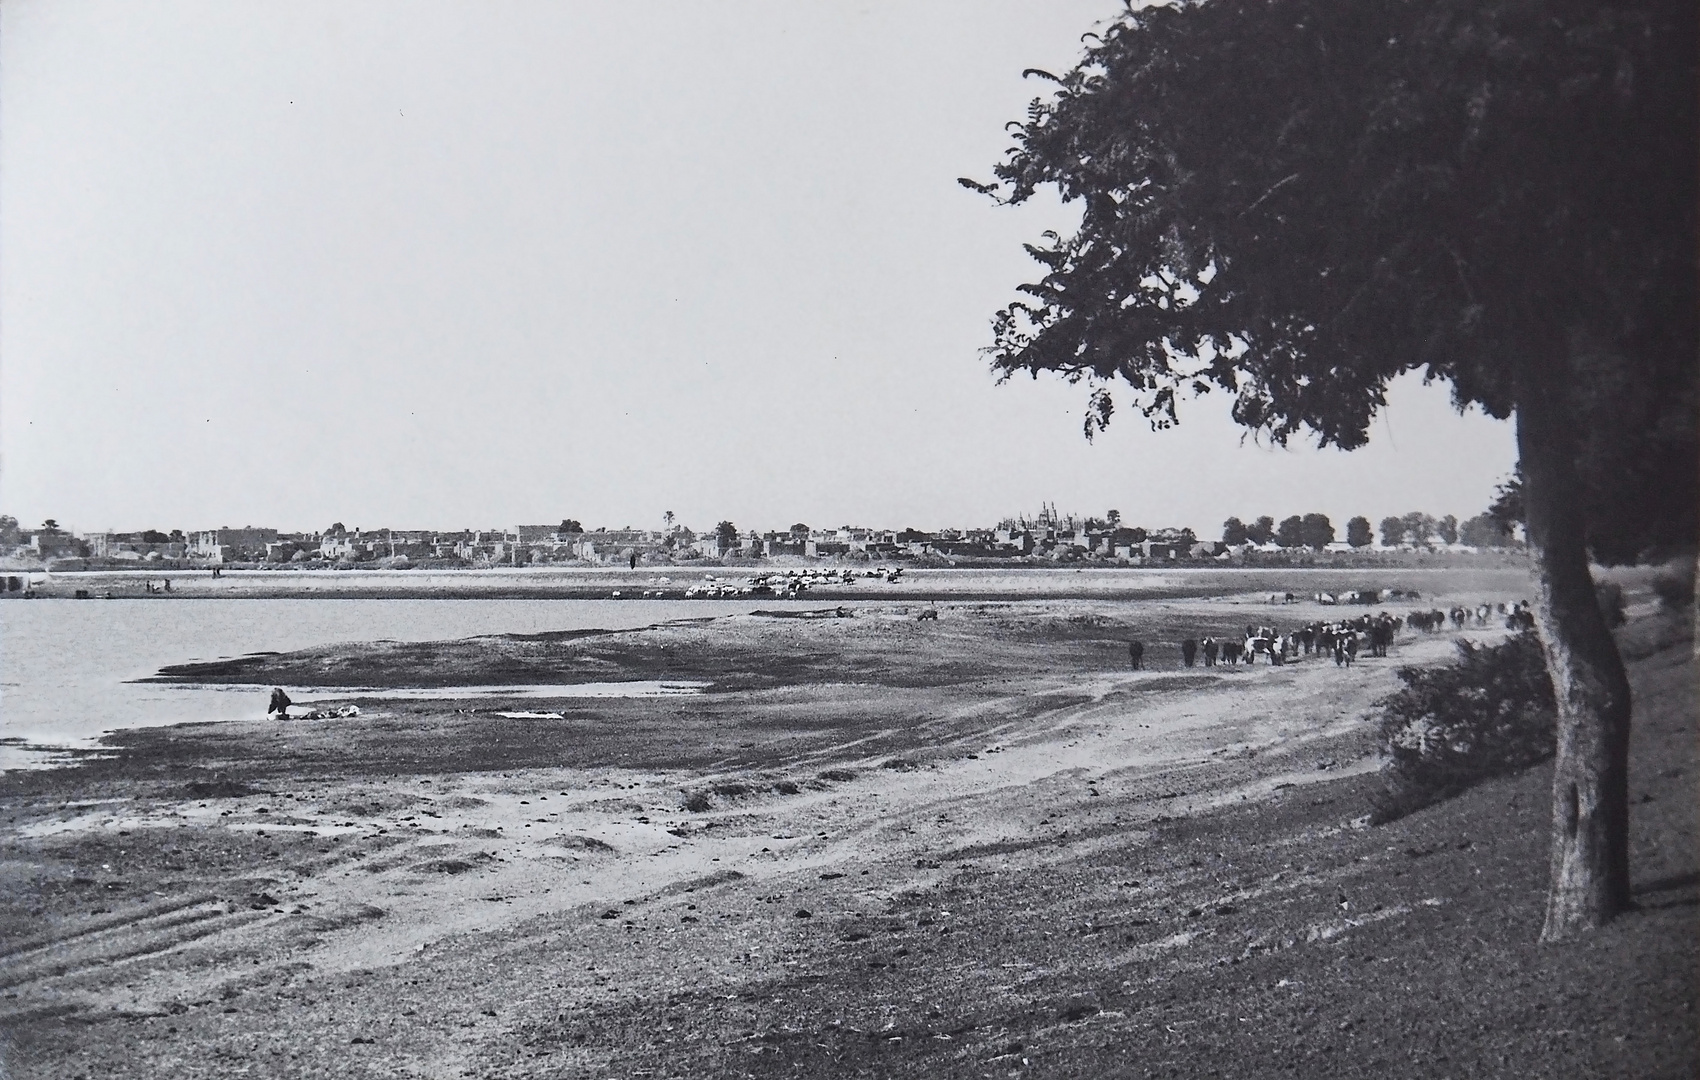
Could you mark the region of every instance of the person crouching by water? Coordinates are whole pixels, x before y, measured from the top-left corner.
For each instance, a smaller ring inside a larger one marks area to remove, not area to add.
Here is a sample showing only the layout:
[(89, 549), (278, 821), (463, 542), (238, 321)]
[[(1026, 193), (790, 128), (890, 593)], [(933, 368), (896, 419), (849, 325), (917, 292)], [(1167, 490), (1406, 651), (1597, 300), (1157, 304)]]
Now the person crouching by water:
[(293, 703), (283, 689), (274, 687), (271, 696), (267, 712), (268, 719), (275, 717), (279, 719), (288, 719), (288, 709)]

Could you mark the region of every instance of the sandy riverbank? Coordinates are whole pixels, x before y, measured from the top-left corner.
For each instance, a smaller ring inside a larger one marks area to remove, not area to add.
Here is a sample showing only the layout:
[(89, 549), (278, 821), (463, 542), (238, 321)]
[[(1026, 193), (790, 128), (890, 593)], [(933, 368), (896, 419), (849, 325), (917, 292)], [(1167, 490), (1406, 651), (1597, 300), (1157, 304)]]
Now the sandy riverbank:
[[(1693, 1051), (1693, 673), (1680, 647), (1639, 662), (1638, 787), (1638, 873), (1650, 905), (1595, 946), (1537, 950), (1544, 796), (1533, 772), (1379, 830), (1362, 827), (1376, 760), (1366, 717), (1398, 665), (1446, 660), (1453, 635), (1405, 635), (1392, 658), (1343, 671), (1320, 659), (1278, 668), (1183, 670), (1171, 654), (1181, 632), (1225, 632), (1248, 621), (1243, 601), (1179, 600), (945, 604), (936, 624), (898, 606), (863, 606), (844, 619), (740, 617), (608, 635), (548, 635), (260, 657), (221, 676), (333, 687), (704, 677), (708, 692), (670, 699), (357, 701), (360, 719), (159, 728), (116, 736), (116, 754), (61, 773), (7, 774), (0, 856), (7, 877), (3, 1016), (17, 1076), (346, 1076), (875, 1075), (1269, 1075), (1503, 1075), (1514, 1053), (1518, 1075), (1675, 1074)], [(1125, 670), (1128, 637), (1151, 640), (1147, 671)]]

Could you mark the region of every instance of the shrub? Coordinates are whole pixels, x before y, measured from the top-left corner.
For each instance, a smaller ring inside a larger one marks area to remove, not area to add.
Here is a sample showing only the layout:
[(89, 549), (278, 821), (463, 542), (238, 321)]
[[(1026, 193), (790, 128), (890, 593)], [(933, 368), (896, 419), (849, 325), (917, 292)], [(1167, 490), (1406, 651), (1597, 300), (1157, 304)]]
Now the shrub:
[(1533, 632), (1523, 632), (1496, 646), (1482, 647), (1464, 640), (1458, 643), (1459, 660), (1451, 665), (1433, 668), (1404, 667), (1397, 672), (1405, 687), (1378, 703), (1382, 709), (1381, 733), (1390, 762), (1385, 770), (1386, 790), (1375, 799), (1371, 820), (1381, 824), (1453, 795), (1486, 778), (1524, 769), (1554, 755), (1556, 704), (1538, 640)]
[(1695, 566), (1692, 561), (1685, 559), (1670, 564), (1653, 577), (1651, 586), (1664, 610), (1673, 614), (1688, 614), (1694, 605), (1695, 593)]
[(712, 802), (708, 794), (701, 792), (691, 792), (684, 796), (682, 806), (686, 811), (696, 813), (704, 813), (711, 809)]

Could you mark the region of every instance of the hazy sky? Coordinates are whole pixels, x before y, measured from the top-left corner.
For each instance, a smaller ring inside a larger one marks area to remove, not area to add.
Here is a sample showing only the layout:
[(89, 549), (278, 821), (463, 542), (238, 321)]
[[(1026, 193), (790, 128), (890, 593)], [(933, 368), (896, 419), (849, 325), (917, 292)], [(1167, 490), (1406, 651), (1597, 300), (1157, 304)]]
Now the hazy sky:
[(996, 386), (983, 357), (992, 313), (1038, 271), (1019, 245), (1072, 218), (1055, 204), (1007, 210), (956, 185), (958, 175), (986, 178), (1008, 144), (1004, 128), (1046, 84), (1020, 78), (1023, 67), (1070, 67), (1084, 31), (1121, 8), (1116, 2), (805, 3), (115, 3), (8, 0), (0, 9), (0, 512), (87, 529), (234, 525), (484, 527), (577, 518), (588, 524), (658, 526), (666, 509), (687, 524), (967, 526), (1055, 502), (1063, 512), (1119, 509), (1131, 523), (1188, 525), (1214, 536), (1226, 515), (1331, 514), (1478, 513), (1515, 459), (1509, 425), (1451, 411), (1444, 388), (1403, 381), (1364, 451), (1276, 450), (1242, 438), (1219, 395), (1184, 407), (1180, 429), (1157, 434), (1127, 415), (1090, 445), (1080, 436), (1085, 390), (1048, 379)]

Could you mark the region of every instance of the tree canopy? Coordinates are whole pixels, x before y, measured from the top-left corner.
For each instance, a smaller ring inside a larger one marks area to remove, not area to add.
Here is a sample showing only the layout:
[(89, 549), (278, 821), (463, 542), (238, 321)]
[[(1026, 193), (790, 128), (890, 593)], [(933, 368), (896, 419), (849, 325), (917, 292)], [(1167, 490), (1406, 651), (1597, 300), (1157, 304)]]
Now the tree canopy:
[(1310, 513), (1303, 516), (1301, 527), (1301, 534), (1305, 545), (1319, 551), (1335, 541), (1335, 530), (1329, 518), (1322, 513)]
[(1518, 400), (1518, 379), (1563, 381), (1581, 412), (1593, 544), (1607, 558), (1693, 539), (1696, 499), (1695, 32), (1692, 5), (1656, 0), (1596, 4), (1573, 0), (1275, 0), (1185, 0), (1129, 12), (1090, 42), (1081, 64), (1058, 78), (1055, 97), (1034, 102), (988, 192), (1017, 203), (1049, 184), (1083, 210), (1079, 231), (1028, 246), (1046, 272), (994, 318), (993, 367), (1002, 374), (1048, 371), (1091, 384), (1087, 431), (1106, 425), (1123, 395), (1159, 428), (1176, 421), (1178, 396), (1219, 390), (1232, 394), (1234, 418), (1281, 443), (1305, 431), (1323, 445), (1361, 446), (1391, 378), (1408, 370), (1450, 383), (1456, 401), (1507, 418)]

